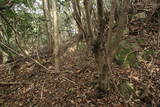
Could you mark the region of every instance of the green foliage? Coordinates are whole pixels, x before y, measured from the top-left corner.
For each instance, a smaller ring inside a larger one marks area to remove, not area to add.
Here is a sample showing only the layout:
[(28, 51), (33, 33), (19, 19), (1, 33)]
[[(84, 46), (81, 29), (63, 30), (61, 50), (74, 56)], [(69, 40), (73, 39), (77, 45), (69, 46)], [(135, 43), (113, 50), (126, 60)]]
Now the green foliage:
[(115, 56), (116, 63), (120, 65), (121, 65), (126, 68), (127, 66), (127, 68), (131, 66), (134, 67), (136, 67), (137, 66), (136, 53), (131, 50), (131, 49), (123, 47), (120, 47), (118, 51)]
[(136, 57), (136, 53), (135, 52), (131, 53), (133, 52), (129, 53), (128, 53), (125, 58), (126, 58), (124, 61), (123, 66), (128, 68), (128, 67), (132, 66), (130, 67), (137, 67), (138, 65), (138, 63)]
[[(34, 4), (35, 0), (9, 0), (7, 1), (11, 1), (15, 4), (23, 4), (28, 7), (33, 7), (33, 2)], [(3, 5), (8, 2), (5, 2), (8, 0), (0, 0), (0, 5)]]
[(35, 1), (36, 0), (13, 0), (13, 2), (19, 4), (19, 3), (23, 4), (28, 7), (33, 7), (33, 5)]
[(120, 88), (119, 88), (122, 95), (126, 97), (126, 98), (130, 98), (129, 97), (134, 90), (134, 88), (133, 84), (127, 81), (128, 82), (122, 82), (124, 83), (120, 84)]
[(117, 52), (115, 55), (115, 60), (118, 65), (121, 65), (126, 68), (133, 67), (137, 67), (139, 66), (139, 62), (137, 60), (137, 53), (138, 52), (134, 51), (140, 49), (140, 47), (137, 42), (130, 42), (127, 40), (125, 40), (121, 42)]
[(0, 0), (0, 5), (4, 3), (6, 0)]
[(117, 64), (122, 65), (124, 63), (125, 57), (127, 54), (128, 53), (130, 52), (130, 49), (124, 48), (122, 47), (121, 49), (120, 47), (116, 55), (115, 56), (115, 57)]
[(5, 13), (5, 17), (10, 18), (16, 18), (17, 17), (17, 13), (16, 15), (15, 11), (8, 9)]
[(86, 47), (87, 47), (85, 43), (80, 42), (79, 44), (78, 42), (77, 48), (80, 50), (86, 49)]
[[(43, 14), (42, 14), (38, 12), (33, 8), (32, 8), (33, 6), (37, 9), (39, 9), (39, 5), (32, 5), (36, 3), (35, 0), (12, 0), (15, 6), (15, 8), (9, 8), (4, 10), (6, 11), (3, 11), (3, 17), (5, 18), (0, 17), (1, 18), (0, 20), (1, 30), (3, 34), (3, 36), (1, 40), (2, 43), (16, 51), (19, 52), (20, 50), (17, 46), (15, 39), (15, 36), (17, 36), (20, 44), (23, 47), (31, 47), (35, 46), (39, 44), (45, 43), (46, 45), (46, 40), (47, 38), (42, 31), (42, 30), (44, 26), (42, 18), (43, 18)], [(10, 57), (15, 56), (15, 53), (14, 53), (2, 45), (0, 43), (0, 47), (5, 54)], [(7, 3), (6, 0), (0, 0), (0, 5), (2, 5)], [(42, 37), (43, 35), (43, 39)], [(17, 6), (19, 7), (16, 7)], [(40, 40), (41, 39), (43, 40)]]

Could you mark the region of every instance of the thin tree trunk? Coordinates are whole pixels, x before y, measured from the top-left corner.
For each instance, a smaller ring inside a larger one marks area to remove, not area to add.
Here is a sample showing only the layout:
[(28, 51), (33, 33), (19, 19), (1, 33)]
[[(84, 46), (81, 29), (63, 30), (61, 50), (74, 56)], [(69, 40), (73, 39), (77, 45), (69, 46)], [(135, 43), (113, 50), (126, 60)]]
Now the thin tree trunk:
[(43, 0), (43, 7), (44, 15), (46, 20), (45, 24), (46, 26), (45, 30), (48, 37), (48, 45), (49, 53), (52, 53), (53, 51), (53, 47), (52, 49), (53, 44), (52, 37), (52, 33), (51, 35), (52, 30), (51, 27), (52, 29), (52, 24), (50, 18), (51, 20), (50, 11), (49, 4), (49, 0)]
[(58, 72), (60, 71), (59, 66), (60, 61), (59, 63), (60, 58), (58, 57), (60, 57), (59, 54), (59, 49), (60, 39), (59, 35), (58, 20), (57, 7), (56, 2), (57, 4), (57, 0), (53, 0), (51, 1), (52, 7), (51, 11), (52, 23), (53, 25), (52, 28), (53, 33), (52, 31), (53, 34), (54, 44), (53, 50), (54, 50), (55, 66), (55, 71)]

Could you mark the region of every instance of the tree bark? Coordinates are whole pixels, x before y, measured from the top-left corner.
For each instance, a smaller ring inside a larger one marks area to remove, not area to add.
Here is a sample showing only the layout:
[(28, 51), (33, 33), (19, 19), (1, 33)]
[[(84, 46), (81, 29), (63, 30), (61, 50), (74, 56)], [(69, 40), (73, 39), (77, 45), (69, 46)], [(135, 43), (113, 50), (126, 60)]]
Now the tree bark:
[(49, 0), (43, 0), (43, 7), (44, 15), (46, 20), (45, 24), (46, 26), (45, 30), (48, 37), (48, 43), (49, 53), (52, 53), (53, 51), (53, 47), (52, 49), (53, 43), (52, 39), (53, 41), (52, 36), (52, 31), (51, 27), (52, 29), (52, 24), (50, 19), (51, 19), (50, 11), (49, 4)]
[(59, 30), (58, 26), (59, 28), (58, 21), (57, 6), (56, 2), (57, 4), (57, 0), (51, 0), (52, 7), (51, 10), (51, 17), (52, 19), (51, 20), (53, 25), (52, 28), (53, 38), (54, 44), (53, 48), (54, 52), (55, 64), (55, 71), (58, 72), (60, 71), (59, 66), (60, 61), (59, 63), (60, 60), (59, 51), (60, 39), (59, 34)]

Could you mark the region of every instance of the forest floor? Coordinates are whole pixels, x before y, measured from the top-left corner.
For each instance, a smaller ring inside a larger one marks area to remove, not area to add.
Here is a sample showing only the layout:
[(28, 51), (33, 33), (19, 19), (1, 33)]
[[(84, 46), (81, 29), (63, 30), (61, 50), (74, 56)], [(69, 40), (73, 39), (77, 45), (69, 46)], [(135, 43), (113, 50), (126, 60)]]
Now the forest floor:
[[(128, 104), (132, 107), (151, 107), (157, 103), (157, 105), (160, 101), (160, 81), (159, 79), (160, 75), (160, 71), (156, 70), (152, 72), (152, 75), (150, 75), (150, 72), (143, 72), (139, 70), (135, 69), (123, 69), (119, 66), (113, 63), (112, 83), (110, 91), (102, 97), (100, 98), (95, 95), (95, 80), (97, 79), (98, 75), (94, 59), (87, 51), (84, 57), (84, 52), (80, 52), (74, 51), (76, 52), (68, 53), (63, 59), (63, 63), (61, 63), (61, 74), (51, 72), (54, 71), (54, 67), (49, 58), (42, 61), (45, 66), (52, 71), (45, 70), (45, 69), (32, 61), (28, 60), (21, 60), (13, 64), (12, 68), (9, 72), (7, 65), (0, 65), (0, 105), (10, 107), (18, 107), (20, 106), (25, 107), (40, 106), (66, 107), (70, 107), (74, 106), (79, 107), (88, 107), (92, 106), (101, 107), (127, 107), (126, 104)], [(121, 93), (119, 90), (119, 85), (125, 81), (127, 81), (133, 84), (135, 90), (127, 97), (122, 97)]]
[[(91, 53), (86, 50), (76, 51), (66, 53), (61, 60), (61, 73), (54, 73), (54, 65), (52, 62), (51, 58), (45, 58), (41, 59), (41, 62), (48, 70), (45, 69), (31, 60), (22, 58), (15, 61), (11, 63), (5, 64), (0, 64), (0, 106), (9, 107), (30, 107), (34, 106), (41, 107), (51, 107), (49, 106), (58, 107), (93, 107), (143, 107), (153, 107), (160, 106), (160, 53), (156, 46), (156, 39), (153, 37), (157, 37), (157, 27), (144, 22), (135, 20), (130, 24), (130, 28), (131, 33), (128, 38), (132, 37), (135, 41), (138, 38), (143, 38), (144, 41), (141, 45), (141, 49), (135, 51), (140, 51), (144, 50), (148, 47), (158, 52), (157, 54), (152, 56), (150, 61), (143, 62), (139, 68), (124, 68), (114, 62), (112, 65), (113, 67), (111, 85), (109, 92), (100, 97), (96, 96), (96, 81), (98, 77), (98, 74), (94, 58)], [(124, 89), (126, 92), (121, 92), (121, 86), (125, 81), (133, 86), (133, 91), (127, 92), (130, 89)]]

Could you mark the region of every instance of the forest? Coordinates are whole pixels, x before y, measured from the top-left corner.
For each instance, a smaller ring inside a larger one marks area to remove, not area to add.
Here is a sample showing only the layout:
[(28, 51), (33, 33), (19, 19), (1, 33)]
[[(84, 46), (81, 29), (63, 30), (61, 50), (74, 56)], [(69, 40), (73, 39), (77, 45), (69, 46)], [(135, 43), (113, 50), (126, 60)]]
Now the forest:
[(0, 107), (160, 107), (160, 0), (0, 0)]

